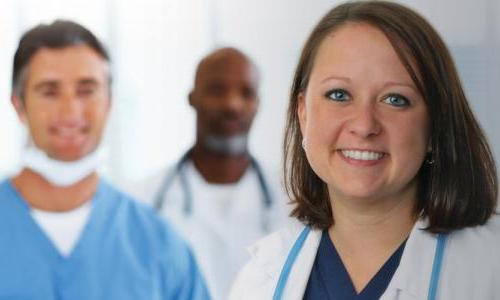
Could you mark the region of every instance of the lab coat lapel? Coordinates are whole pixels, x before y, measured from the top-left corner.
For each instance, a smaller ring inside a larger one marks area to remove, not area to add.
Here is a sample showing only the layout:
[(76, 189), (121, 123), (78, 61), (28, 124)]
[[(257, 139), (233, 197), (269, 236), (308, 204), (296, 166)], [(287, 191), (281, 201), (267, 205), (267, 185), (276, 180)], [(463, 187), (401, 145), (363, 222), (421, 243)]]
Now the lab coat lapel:
[(305, 291), (312, 268), (317, 252), (321, 238), (322, 230), (311, 230), (291, 270), (285, 290), (284, 289), (283, 299), (302, 299)]
[[(304, 228), (302, 224), (297, 224), (282, 230), (263, 239), (249, 249), (252, 256), (265, 274), (265, 277), (271, 280), (272, 284), (271, 288), (273, 293), (287, 257), (293, 245)], [(301, 250), (294, 263), (287, 281), (283, 295), (283, 299), (302, 299), (315, 258), (321, 237), (321, 230), (311, 230)]]
[(403, 253), (400, 264), (393, 277), (386, 291), (381, 298), (383, 300), (396, 299), (400, 300), (413, 299), (427, 299), (428, 290), (431, 274), (437, 240), (435, 235), (428, 233), (422, 229), (427, 227), (427, 222), (423, 221), (418, 221), (415, 225), (410, 234)]

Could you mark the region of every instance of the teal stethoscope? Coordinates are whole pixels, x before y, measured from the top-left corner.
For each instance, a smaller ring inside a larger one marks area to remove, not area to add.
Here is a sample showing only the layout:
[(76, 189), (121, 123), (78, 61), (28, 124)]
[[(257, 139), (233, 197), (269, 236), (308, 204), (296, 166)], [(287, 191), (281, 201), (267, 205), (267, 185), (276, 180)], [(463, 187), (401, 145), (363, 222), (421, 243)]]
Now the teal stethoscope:
[[(292, 267), (308, 235), (310, 231), (310, 227), (306, 227), (300, 234), (289, 253), (281, 272), (273, 297), (273, 300), (281, 300), (285, 286), (289, 276)], [(440, 234), (437, 237), (437, 242), (433, 264), (432, 272), (428, 292), (427, 300), (435, 300), (439, 281), (442, 263), (442, 260), (446, 244), (447, 236), (448, 235)]]
[[(191, 150), (188, 150), (182, 157), (175, 166), (173, 170), (169, 173), (167, 175), (163, 181), (155, 197), (154, 206), (157, 211), (161, 211), (165, 201), (165, 195), (168, 189), (172, 186), (174, 179), (178, 176), (182, 190), (184, 194), (183, 211), (186, 216), (188, 216), (192, 214), (193, 195), (186, 175), (184, 171), (184, 168), (190, 157)], [(262, 196), (262, 203), (261, 224), (262, 230), (265, 234), (269, 232), (269, 212), (273, 203), (271, 193), (267, 183), (266, 182), (262, 169), (254, 157), (250, 154), (250, 164), (255, 171), (258, 181)]]

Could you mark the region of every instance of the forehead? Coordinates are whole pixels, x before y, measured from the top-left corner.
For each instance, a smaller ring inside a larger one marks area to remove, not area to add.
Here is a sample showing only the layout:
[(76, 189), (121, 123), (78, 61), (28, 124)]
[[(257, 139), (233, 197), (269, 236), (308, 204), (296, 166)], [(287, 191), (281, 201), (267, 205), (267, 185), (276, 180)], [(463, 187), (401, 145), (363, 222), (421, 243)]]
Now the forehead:
[(215, 57), (206, 60), (200, 67), (197, 78), (197, 84), (206, 84), (217, 81), (237, 83), (239, 82), (253, 85), (257, 85), (258, 81), (258, 75), (255, 66), (247, 59), (241, 56), (235, 55), (227, 55), (223, 56)]
[(411, 78), (387, 36), (379, 29), (369, 24), (363, 23), (347, 23), (334, 30), (325, 37), (321, 43), (314, 59), (313, 70), (324, 72), (332, 72), (339, 71), (346, 72), (350, 75), (359, 75), (363, 74), (367, 75), (371, 78), (383, 78), (393, 76), (399, 79), (411, 81)]
[(88, 46), (84, 45), (70, 46), (62, 48), (42, 48), (35, 53), (28, 64), (27, 73), (27, 78), (28, 82), (32, 82), (42, 80), (53, 80), (64, 81), (79, 80), (82, 78), (92, 78), (96, 80), (105, 80), (108, 75), (109, 69), (109, 63), (94, 50)]

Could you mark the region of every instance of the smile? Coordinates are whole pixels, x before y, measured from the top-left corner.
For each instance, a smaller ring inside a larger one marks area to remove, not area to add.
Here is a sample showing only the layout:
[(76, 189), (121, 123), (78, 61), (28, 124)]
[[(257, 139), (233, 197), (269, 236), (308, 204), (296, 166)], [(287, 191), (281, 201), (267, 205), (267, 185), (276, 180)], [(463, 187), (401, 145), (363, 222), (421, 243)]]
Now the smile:
[(73, 128), (63, 127), (59, 127), (54, 130), (56, 134), (62, 137), (70, 137), (84, 133), (84, 129), (82, 128)]
[(341, 150), (342, 155), (348, 158), (356, 160), (369, 161), (373, 161), (380, 160), (384, 155), (384, 153), (380, 152), (371, 151), (353, 150)]

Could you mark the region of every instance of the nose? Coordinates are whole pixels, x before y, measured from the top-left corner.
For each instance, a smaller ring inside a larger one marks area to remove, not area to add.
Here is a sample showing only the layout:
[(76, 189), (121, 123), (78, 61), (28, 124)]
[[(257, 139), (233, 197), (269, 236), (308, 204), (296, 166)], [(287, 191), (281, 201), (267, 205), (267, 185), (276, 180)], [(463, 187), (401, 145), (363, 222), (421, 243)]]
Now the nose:
[(349, 132), (354, 135), (358, 136), (362, 138), (368, 138), (379, 135), (381, 131), (381, 125), (378, 119), (375, 107), (370, 104), (361, 104), (357, 107), (352, 119), (350, 120), (349, 127)]
[(244, 108), (244, 103), (245, 99), (239, 93), (235, 92), (231, 92), (226, 96), (223, 102), (224, 110), (229, 113), (238, 114), (242, 112)]
[(65, 94), (60, 101), (59, 108), (59, 120), (69, 123), (77, 123), (81, 120), (83, 110), (82, 109), (82, 101), (75, 95), (69, 94)]

